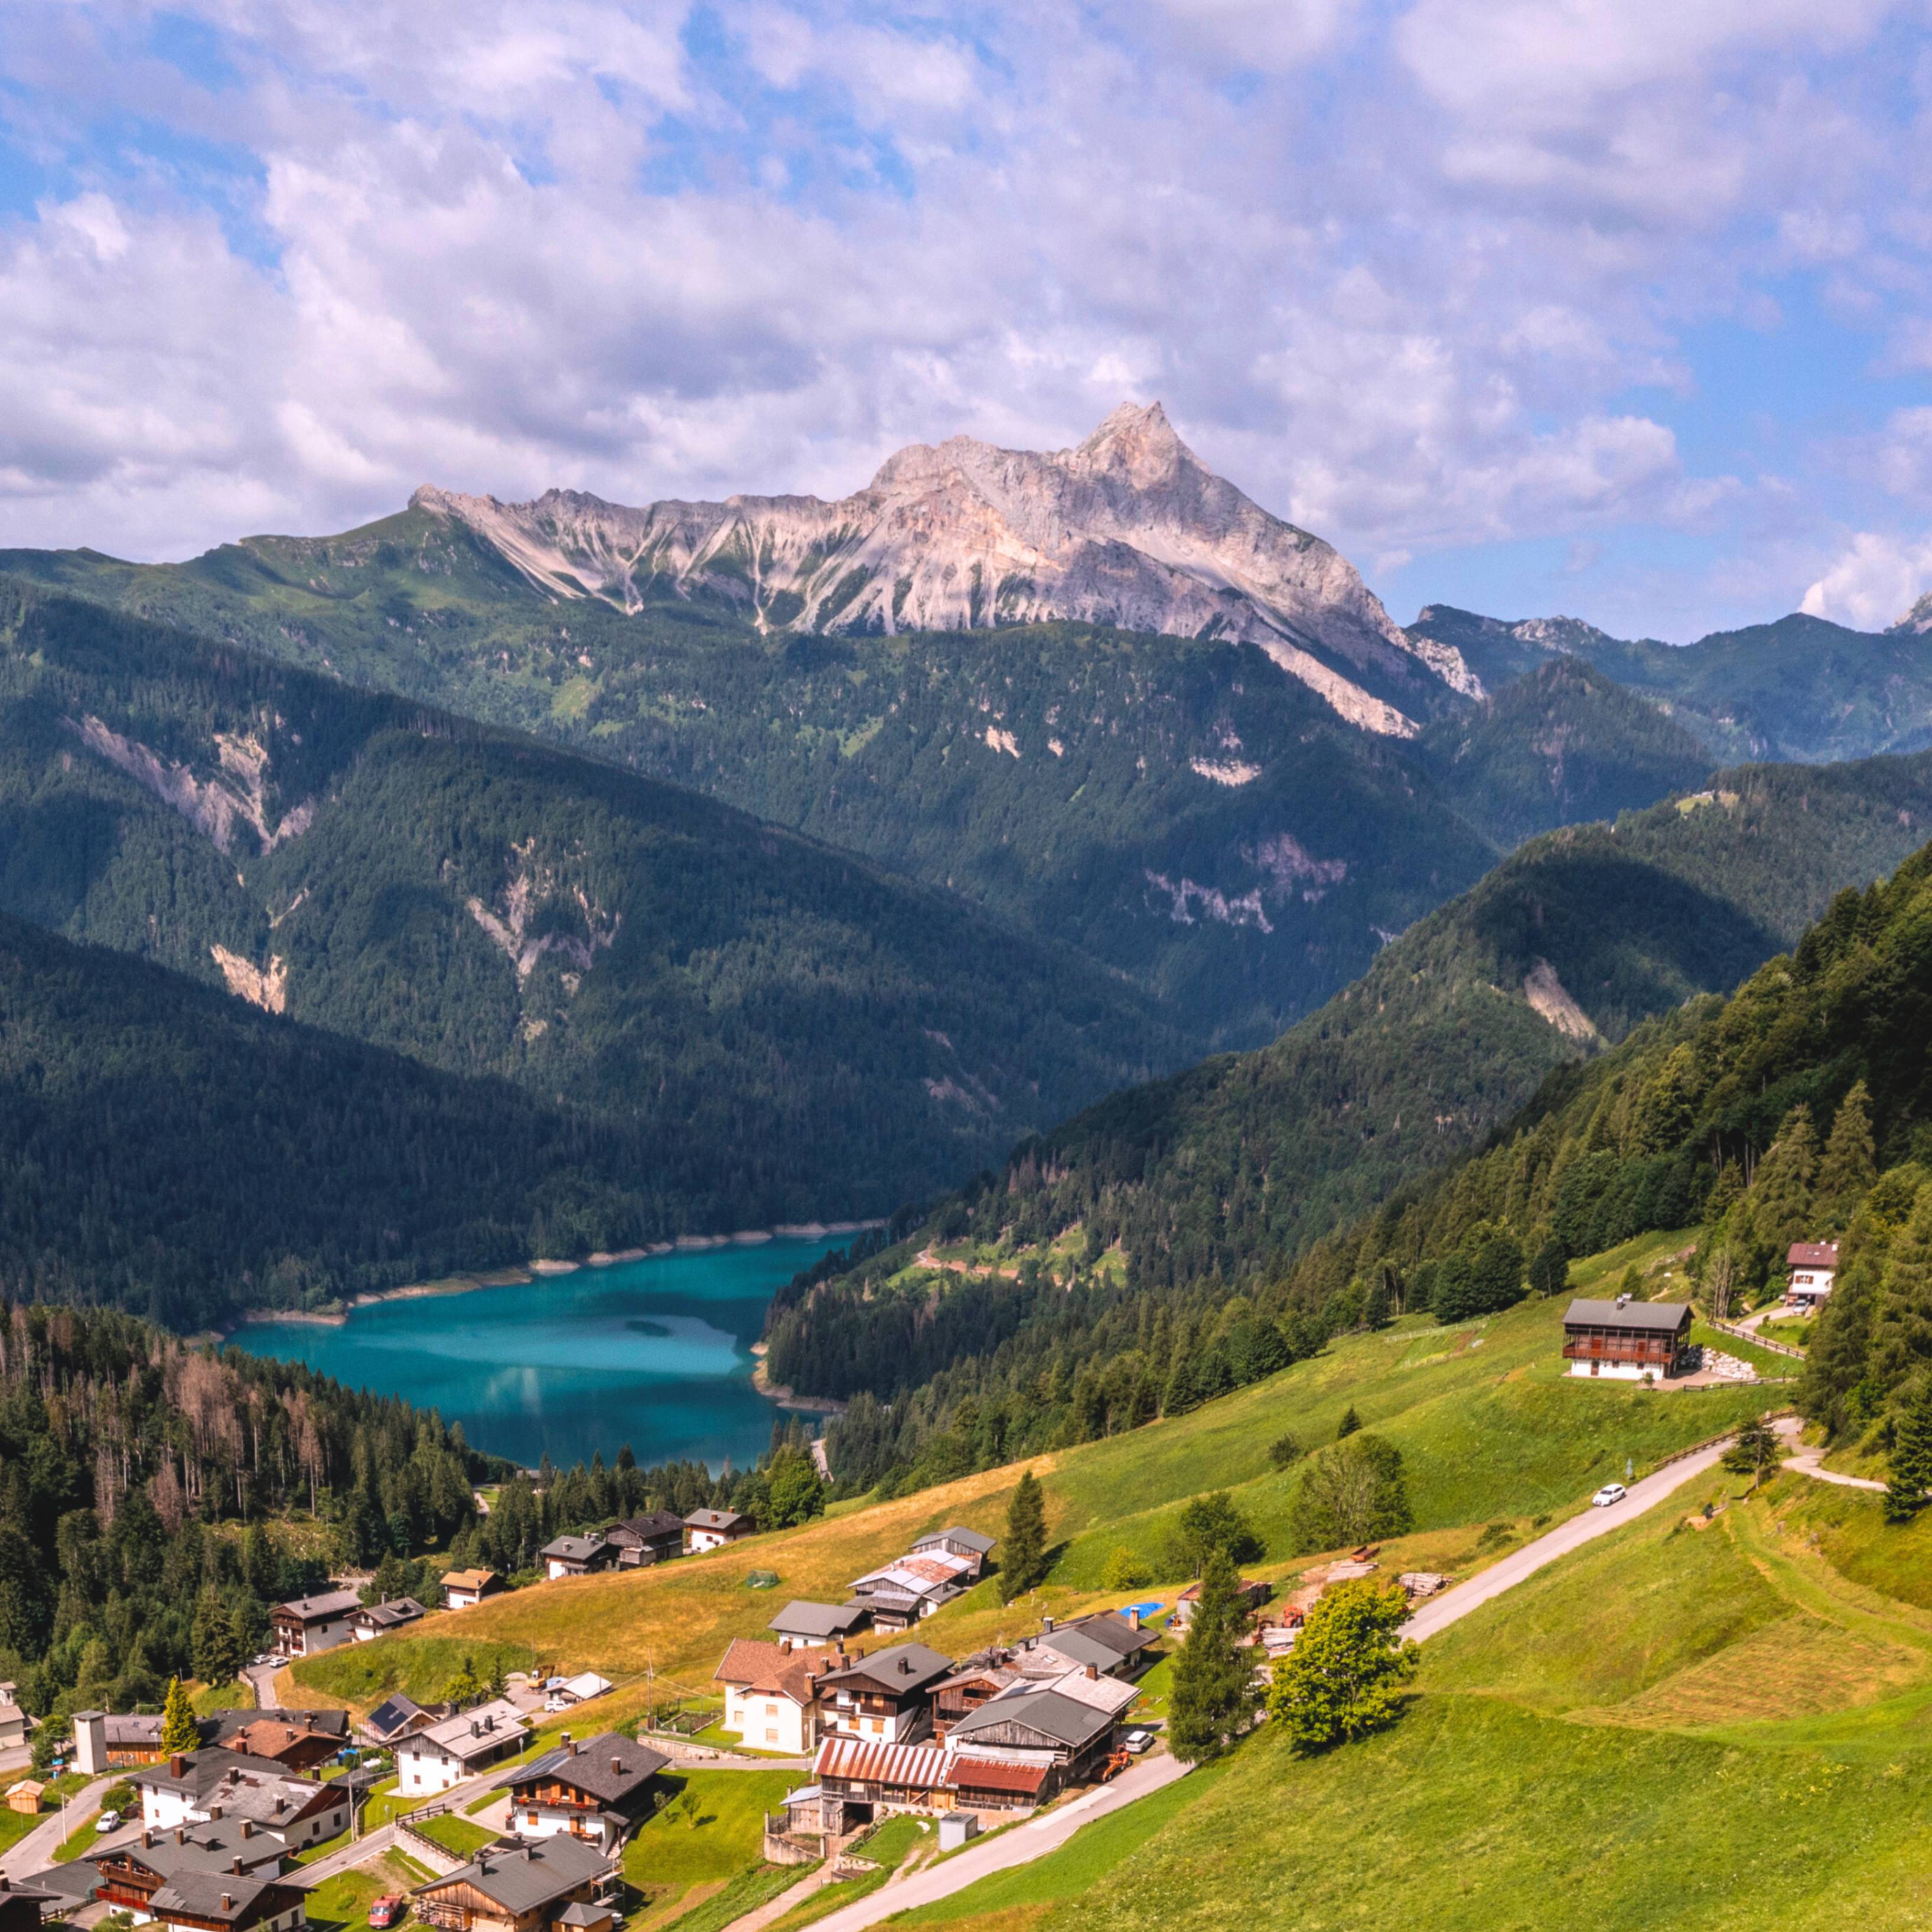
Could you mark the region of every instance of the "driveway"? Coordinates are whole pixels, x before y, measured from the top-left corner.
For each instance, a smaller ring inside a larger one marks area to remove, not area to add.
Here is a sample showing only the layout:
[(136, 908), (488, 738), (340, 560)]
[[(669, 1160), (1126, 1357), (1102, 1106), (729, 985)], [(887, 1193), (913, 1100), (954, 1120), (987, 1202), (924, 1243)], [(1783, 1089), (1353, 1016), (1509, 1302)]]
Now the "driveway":
[(1821, 1466), (1825, 1450), (1821, 1446), (1798, 1449), (1796, 1454), (1784, 1460), (1782, 1466), (1818, 1480), (1839, 1486), (1871, 1491), (1882, 1491), (1888, 1486), (1882, 1482), (1828, 1470)]
[(1088, 1823), (1115, 1811), (1186, 1776), (1191, 1767), (1165, 1756), (1138, 1763), (1108, 1785), (976, 1847), (971, 1846), (936, 1865), (928, 1866), (816, 1922), (816, 1932), (859, 1932), (894, 1913), (937, 1902), (988, 1875), (1031, 1862), (1059, 1848)]

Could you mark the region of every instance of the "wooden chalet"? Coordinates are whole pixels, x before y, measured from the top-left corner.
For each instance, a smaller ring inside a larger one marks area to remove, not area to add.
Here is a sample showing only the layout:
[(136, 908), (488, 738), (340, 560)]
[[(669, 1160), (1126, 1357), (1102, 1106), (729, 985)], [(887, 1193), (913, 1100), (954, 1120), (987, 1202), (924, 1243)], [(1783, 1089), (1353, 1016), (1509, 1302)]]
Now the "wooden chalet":
[(31, 1884), (14, 1880), (6, 1874), (0, 1874), (0, 1932), (39, 1932), (44, 1910), (51, 1906), (58, 1908), (64, 1903), (55, 1894)]
[(184, 1932), (292, 1932), (305, 1924), (305, 1888), (284, 1880), (190, 1869), (177, 1873), (148, 1900), (148, 1910), (158, 1924)]
[(824, 1672), (816, 1680), (821, 1730), (891, 1744), (915, 1743), (930, 1728), (932, 1687), (954, 1669), (952, 1660), (920, 1643), (908, 1642), (892, 1646), (868, 1658), (861, 1653), (842, 1668)]
[(539, 1552), (548, 1580), (554, 1581), (591, 1574), (616, 1566), (620, 1552), (598, 1533), (586, 1536), (564, 1535), (555, 1538)]
[(568, 1916), (574, 1906), (595, 1906), (616, 1874), (610, 1860), (601, 1850), (566, 1834), (507, 1847), (490, 1847), (460, 1869), (416, 1889), (412, 1900), (418, 1918), (440, 1932), (549, 1932), (552, 1927), (578, 1928), (583, 1918)]
[(1054, 1767), (1048, 1762), (956, 1756), (949, 1761), (948, 1781), (953, 1792), (956, 1809), (979, 1812), (1024, 1810), (1038, 1805), (1058, 1785)]
[(847, 1738), (827, 1738), (820, 1744), (813, 1765), (813, 1780), (819, 1793), (823, 1828), (835, 1834), (894, 1811), (932, 1812), (952, 1809), (953, 1797), (946, 1780), (947, 1754), (939, 1747), (922, 1744), (889, 1744)]
[(508, 1827), (520, 1838), (545, 1838), (566, 1834), (612, 1853), (652, 1808), (652, 1780), (670, 1761), (665, 1756), (614, 1732), (578, 1742), (566, 1733), (560, 1744), (501, 1780), (496, 1788), (509, 1791)]
[(362, 1607), (358, 1592), (343, 1588), (278, 1604), (270, 1611), (274, 1648), (281, 1656), (292, 1659), (315, 1654), (350, 1640), (353, 1634), (353, 1617)]
[(404, 1597), (362, 1607), (352, 1617), (352, 1634), (356, 1641), (369, 1641), (389, 1634), (422, 1618), (426, 1613), (425, 1606), (413, 1598)]
[(670, 1510), (658, 1510), (612, 1523), (603, 1532), (604, 1540), (617, 1550), (617, 1562), (621, 1568), (642, 1567), (671, 1559), (683, 1553), (684, 1520)]
[(1637, 1379), (1647, 1374), (1660, 1380), (1684, 1372), (1689, 1366), (1692, 1309), (1687, 1304), (1642, 1302), (1621, 1295), (1613, 1300), (1573, 1300), (1564, 1316), (1563, 1354), (1571, 1376)]
[(956, 1762), (971, 1756), (1042, 1766), (1048, 1774), (1042, 1786), (1049, 1794), (1064, 1784), (1082, 1782), (1112, 1753), (1120, 1713), (1102, 1702), (1090, 1702), (1057, 1684), (1052, 1688), (1007, 1693), (982, 1705), (953, 1726), (947, 1740)]
[(507, 1587), (502, 1578), (493, 1570), (484, 1568), (473, 1568), (448, 1571), (442, 1580), (442, 1608), (452, 1611), (475, 1607), (486, 1599), (503, 1592)]
[[(197, 1872), (250, 1880), (278, 1877), (284, 1870), (289, 1854), (281, 1841), (244, 1822), (178, 1828), (170, 1832), (143, 1831), (140, 1836), (110, 1846), (92, 1848), (68, 1869), (77, 1888), (85, 1886), (83, 1897), (142, 1917), (155, 1917), (152, 1901), (158, 1892), (186, 1873)], [(55, 1874), (56, 1882), (70, 1874)]]
[(682, 1518), (683, 1546), (686, 1553), (704, 1553), (755, 1534), (757, 1527), (751, 1518), (740, 1513), (703, 1508)]

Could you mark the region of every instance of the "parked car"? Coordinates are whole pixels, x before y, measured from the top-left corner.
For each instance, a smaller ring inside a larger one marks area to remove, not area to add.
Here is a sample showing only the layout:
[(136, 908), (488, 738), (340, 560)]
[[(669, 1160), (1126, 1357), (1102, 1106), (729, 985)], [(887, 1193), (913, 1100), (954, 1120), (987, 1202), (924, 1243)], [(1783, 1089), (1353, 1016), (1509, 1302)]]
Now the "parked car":
[(368, 1916), (368, 1924), (381, 1932), (398, 1924), (406, 1910), (406, 1900), (398, 1895), (382, 1895), (373, 1900)]
[(1602, 1486), (1591, 1498), (1592, 1506), (1600, 1508), (1610, 1507), (1624, 1500), (1628, 1494), (1625, 1486), (1620, 1483), (1611, 1482)]
[(113, 1810), (106, 1810), (100, 1814), (94, 1827), (98, 1833), (106, 1833), (118, 1828), (122, 1822), (121, 1812)]
[(1144, 1729), (1136, 1729), (1128, 1732), (1124, 1739), (1125, 1748), (1130, 1751), (1137, 1754), (1145, 1752), (1154, 1742), (1154, 1733)]

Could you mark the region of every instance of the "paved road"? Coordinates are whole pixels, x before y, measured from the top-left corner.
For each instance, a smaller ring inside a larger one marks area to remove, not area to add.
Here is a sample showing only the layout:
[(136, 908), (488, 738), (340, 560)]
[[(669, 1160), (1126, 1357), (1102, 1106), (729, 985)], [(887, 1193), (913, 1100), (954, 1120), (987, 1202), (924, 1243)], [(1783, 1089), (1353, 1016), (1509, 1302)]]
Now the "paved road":
[(1184, 1777), (1191, 1768), (1166, 1755), (1137, 1764), (1112, 1783), (1083, 1798), (934, 1866), (926, 1868), (816, 1922), (818, 1932), (857, 1932), (891, 1915), (948, 1897), (981, 1878), (1030, 1862), (1058, 1849), (1083, 1826)]
[(19, 1876), (47, 1869), (69, 1830), (78, 1828), (98, 1808), (100, 1797), (117, 1779), (118, 1774), (96, 1778), (68, 1800), (64, 1810), (57, 1808), (0, 1856), (0, 1871), (10, 1876)]
[[(1667, 1466), (1631, 1485), (1624, 1502), (1604, 1508), (1586, 1508), (1580, 1514), (1460, 1585), (1426, 1604), (1405, 1626), (1404, 1634), (1419, 1642), (1440, 1632), (1556, 1561), (1649, 1510), (1717, 1466), (1727, 1443), (1723, 1442)], [(1796, 1436), (1799, 1424), (1787, 1417), (1772, 1425), (1780, 1435)]]

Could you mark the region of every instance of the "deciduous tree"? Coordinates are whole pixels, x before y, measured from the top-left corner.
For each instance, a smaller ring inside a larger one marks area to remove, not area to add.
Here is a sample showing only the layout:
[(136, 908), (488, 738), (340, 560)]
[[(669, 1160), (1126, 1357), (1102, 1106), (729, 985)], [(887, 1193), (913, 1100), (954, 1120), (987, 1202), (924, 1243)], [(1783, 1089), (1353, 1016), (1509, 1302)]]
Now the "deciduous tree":
[(1365, 1578), (1344, 1582), (1328, 1591), (1310, 1610), (1292, 1649), (1275, 1666), (1268, 1701), (1270, 1715), (1303, 1750), (1313, 1750), (1354, 1740), (1391, 1722), (1400, 1710), (1402, 1690), (1413, 1678), (1419, 1664), (1419, 1648), (1398, 1634), (1408, 1613), (1406, 1595), (1399, 1586)]

